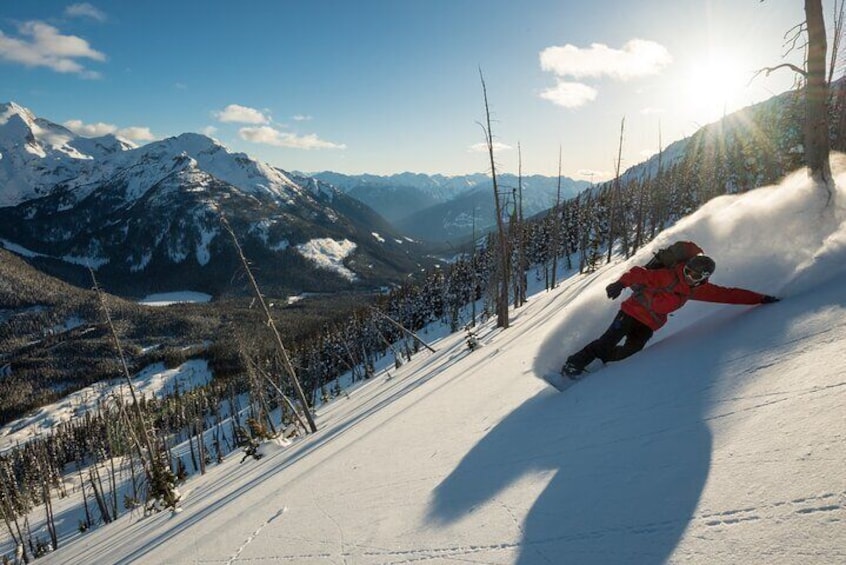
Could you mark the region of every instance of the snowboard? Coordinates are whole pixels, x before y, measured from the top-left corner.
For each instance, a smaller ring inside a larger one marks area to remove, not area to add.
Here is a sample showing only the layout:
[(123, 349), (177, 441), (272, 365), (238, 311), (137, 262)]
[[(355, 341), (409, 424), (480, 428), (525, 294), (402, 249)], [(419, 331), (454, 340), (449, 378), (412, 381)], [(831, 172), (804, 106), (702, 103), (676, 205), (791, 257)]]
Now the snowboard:
[(562, 392), (570, 388), (577, 383), (583, 380), (587, 377), (588, 373), (587, 371), (576, 377), (571, 377), (555, 371), (541, 375), (541, 378), (548, 384), (557, 390)]

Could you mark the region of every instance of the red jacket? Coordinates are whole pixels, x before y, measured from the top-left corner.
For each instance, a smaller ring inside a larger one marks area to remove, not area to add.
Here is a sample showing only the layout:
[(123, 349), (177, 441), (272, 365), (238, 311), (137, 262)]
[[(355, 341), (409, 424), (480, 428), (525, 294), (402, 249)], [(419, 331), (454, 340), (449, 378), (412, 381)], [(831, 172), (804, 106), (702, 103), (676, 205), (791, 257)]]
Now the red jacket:
[(697, 286), (688, 285), (683, 274), (684, 264), (682, 263), (672, 268), (651, 270), (640, 267), (634, 267), (625, 273), (619, 280), (624, 286), (632, 288), (633, 293), (621, 306), (621, 310), (654, 330), (658, 329), (666, 323), (668, 314), (679, 309), (690, 299), (709, 302), (752, 305), (761, 303), (765, 295), (745, 289), (723, 287), (707, 282)]

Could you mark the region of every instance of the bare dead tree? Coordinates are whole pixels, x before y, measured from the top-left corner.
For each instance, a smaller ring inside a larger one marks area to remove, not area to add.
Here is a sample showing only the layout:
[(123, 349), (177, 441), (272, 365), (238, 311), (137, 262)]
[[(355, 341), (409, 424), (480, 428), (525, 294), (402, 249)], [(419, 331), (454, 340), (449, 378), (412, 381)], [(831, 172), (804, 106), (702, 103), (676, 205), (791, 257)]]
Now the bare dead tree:
[(78, 475), (85, 515), (85, 520), (80, 522), (80, 531), (86, 531), (93, 525), (93, 521), (91, 515), (88, 504), (88, 497), (86, 493), (84, 476), (82, 475), (83, 457), (80, 449), (77, 447), (76, 462), (76, 467)]
[(151, 430), (148, 426), (140, 405), (130, 373), (122, 345), (113, 322), (105, 295), (100, 288), (93, 270), (89, 268), (94, 290), (98, 295), (114, 345), (118, 354), (121, 368), (132, 398), (132, 404), (137, 427), (140, 431), (140, 438), (136, 435), (132, 435), (138, 454), (143, 462), (148, 484), (148, 510), (155, 509), (157, 502), (163, 503), (165, 507), (175, 511), (178, 507), (180, 496), (175, 486), (176, 479), (165, 459), (164, 455), (154, 444)]
[(548, 280), (551, 282), (547, 285), (547, 290), (555, 288), (557, 284), (558, 256), (558, 250), (560, 246), (561, 232), (560, 217), (561, 195), (562, 169), (562, 151), (559, 145), (558, 173), (557, 184), (556, 203), (552, 210), (551, 215), (552, 223), (551, 227), (552, 231), (551, 238), (550, 253), (552, 256), (551, 276)]
[(499, 253), (499, 266), (495, 283), (497, 287), (496, 303), (497, 321), (497, 326), (507, 330), (509, 326), (509, 295), (510, 265), (510, 255), (504, 225), (497, 181), (490, 113), (485, 81), (480, 68), (480, 76), (484, 100), (486, 120), (486, 125), (482, 125), (483, 130), (490, 160), (498, 233)]
[(827, 38), (821, 0), (804, 0), (806, 22), (793, 28), (786, 36), (790, 45), (789, 52), (796, 48), (803, 33), (807, 34), (807, 41), (804, 45), (805, 51), (805, 69), (800, 68), (793, 64), (787, 63), (761, 69), (756, 75), (762, 73), (768, 75), (776, 70), (786, 68), (793, 71), (804, 80), (805, 111), (804, 130), (805, 145), (804, 150), (805, 161), (813, 180), (825, 187), (831, 200), (833, 193), (833, 179), (829, 162), (830, 146), (828, 125), (829, 85), (826, 74)]
[(405, 334), (411, 337), (417, 342), (433, 353), (438, 352), (415, 333), (404, 326), (377, 308), (371, 306), (369, 310), (379, 315), (387, 321), (399, 329)]
[(402, 366), (401, 354), (396, 348), (385, 336), (373, 318), (370, 318), (369, 321), (373, 328), (383, 344), (393, 353), (395, 362), (395, 368), (398, 369)]
[(831, 194), (833, 180), (829, 160), (830, 147), (828, 128), (828, 83), (826, 79), (826, 65), (827, 43), (824, 18), (822, 11), (821, 0), (805, 0), (805, 6), (808, 40), (806, 71), (806, 149), (806, 159), (813, 178), (826, 186)]
[(274, 381), (267, 372), (266, 372), (256, 363), (248, 359), (254, 371), (266, 381), (276, 392), (282, 400), (285, 405), (295, 418), (300, 428), (305, 429), (306, 425), (294, 404), (291, 400)]
[(317, 427), (312, 415), (305, 395), (293, 365), (276, 326), (266, 302), (253, 275), (236, 235), (225, 217), (221, 214), (221, 223), (231, 237), (242, 264), (258, 301), (266, 317), (266, 322), (272, 333), (275, 343), (283, 361), (283, 365), (288, 375), (289, 381), (297, 396), (307, 420), (312, 433), (317, 432)]
[(107, 505), (101, 477), (99, 472), (98, 463), (95, 461), (89, 468), (89, 481), (94, 493), (95, 503), (96, 501), (103, 522), (107, 524), (111, 522), (112, 518)]
[(512, 237), (513, 244), (517, 247), (515, 257), (517, 265), (513, 270), (514, 288), (514, 304), (515, 308), (521, 307), (526, 301), (527, 285), (526, 272), (527, 268), (526, 261), (524, 231), (524, 223), (522, 201), (522, 152), (520, 144), (518, 142), (518, 183), (516, 191), (515, 208), (511, 223)]
[(655, 198), (653, 198), (652, 207), (652, 218), (650, 224), (650, 229), (649, 240), (653, 239), (657, 229), (663, 225), (665, 197), (664, 193), (663, 154), (663, 146), (661, 125), (659, 120), (658, 135), (658, 156), (657, 171), (655, 177), (655, 184), (653, 188)]
[[(620, 177), (622, 148), (624, 131), (625, 117), (621, 120), (620, 136), (616, 164), (615, 178), (611, 192), (609, 211), (609, 221), (608, 228), (609, 232), (608, 239), (608, 244), (607, 263), (611, 262), (614, 241), (616, 237), (616, 227), (618, 210), (621, 206), (621, 185)], [(619, 222), (623, 226), (624, 248), (628, 248), (626, 239), (624, 222)]]

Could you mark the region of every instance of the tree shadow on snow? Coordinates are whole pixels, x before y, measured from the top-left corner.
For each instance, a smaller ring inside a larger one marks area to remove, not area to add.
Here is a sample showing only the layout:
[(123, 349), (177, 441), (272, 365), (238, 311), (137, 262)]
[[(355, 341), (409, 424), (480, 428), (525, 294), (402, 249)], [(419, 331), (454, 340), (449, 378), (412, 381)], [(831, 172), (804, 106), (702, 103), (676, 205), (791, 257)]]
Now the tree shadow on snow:
[[(642, 353), (620, 363), (611, 364), (562, 394), (547, 388), (512, 412), (481, 440), (435, 490), (428, 517), (438, 526), (454, 525), (493, 500), (501, 506), (509, 504), (506, 488), (527, 476), (553, 473), (553, 477), (528, 511), (518, 548), (520, 564), (579, 563), (663, 563), (670, 557), (695, 514), (711, 465), (712, 437), (707, 421), (715, 396), (731, 379), (738, 358), (766, 354), (767, 346), (784, 340), (788, 320), (808, 307), (784, 302), (776, 306), (752, 309), (723, 308), (690, 327), (660, 338)], [(542, 356), (536, 362), (536, 371), (551, 361)]]

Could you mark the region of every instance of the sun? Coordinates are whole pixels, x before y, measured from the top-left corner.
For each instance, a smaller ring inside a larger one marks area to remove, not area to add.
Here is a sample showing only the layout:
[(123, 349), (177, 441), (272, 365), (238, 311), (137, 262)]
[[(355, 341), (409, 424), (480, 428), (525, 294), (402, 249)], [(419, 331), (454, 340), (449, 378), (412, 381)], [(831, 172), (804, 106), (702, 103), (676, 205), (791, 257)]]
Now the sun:
[(727, 57), (717, 58), (711, 57), (690, 67), (685, 77), (680, 104), (691, 115), (691, 119), (705, 123), (714, 121), (744, 106), (751, 73), (738, 62)]

